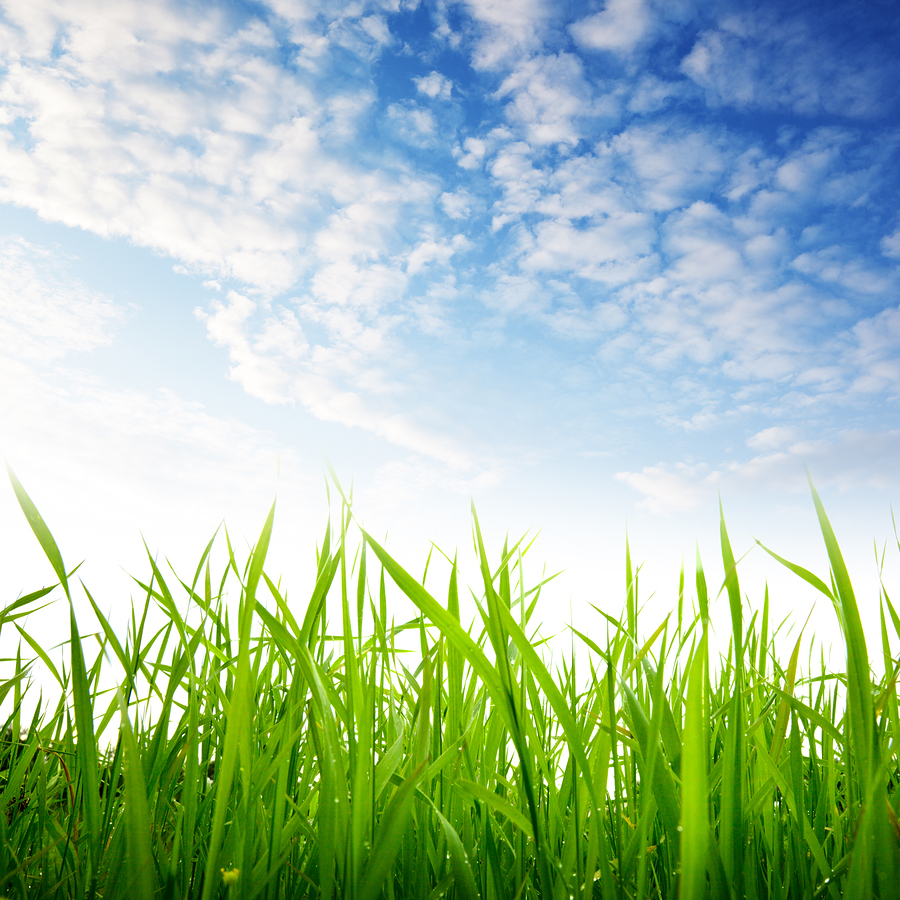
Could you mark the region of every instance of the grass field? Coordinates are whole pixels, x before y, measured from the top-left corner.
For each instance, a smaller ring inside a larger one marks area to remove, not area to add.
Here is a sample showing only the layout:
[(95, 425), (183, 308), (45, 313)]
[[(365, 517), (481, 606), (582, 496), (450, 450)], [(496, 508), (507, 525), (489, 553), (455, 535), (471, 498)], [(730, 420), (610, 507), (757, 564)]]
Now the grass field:
[[(117, 635), (88, 594), (101, 629), (97, 638), (81, 635), (72, 602), (74, 585), (51, 533), (19, 482), (10, 474), (20, 505), (57, 575), (72, 632), (62, 667), (19, 622), (52, 588), (22, 596), (0, 613), (0, 627), (20, 630), (21, 651), (0, 683), (0, 700), (12, 711), (0, 749), (0, 896), (23, 898), (308, 898), (312, 900), (580, 898), (884, 898), (900, 896), (897, 664), (900, 617), (883, 593), (880, 649), (886, 675), (874, 680), (853, 588), (820, 500), (812, 491), (832, 570), (824, 579), (781, 559), (832, 601), (845, 638), (846, 671), (799, 671), (800, 640), (787, 660), (775, 654), (769, 596), (751, 616), (744, 603), (723, 517), (721, 545), (732, 631), (727, 653), (713, 653), (708, 634), (711, 594), (699, 560), (686, 585), (683, 571), (677, 608), (661, 623), (640, 623), (632, 561), (625, 559), (627, 594), (620, 619), (597, 610), (598, 629), (575, 635), (575, 651), (552, 659), (531, 621), (542, 585), (522, 584), (522, 543), (489, 556), (473, 511), (474, 546), (481, 573), (474, 624), (461, 620), (457, 561), (437, 597), (354, 523), (347, 499), (317, 548), (317, 578), (310, 596), (288, 602), (264, 570), (275, 506), (247, 562), (237, 559), (229, 542), (226, 571), (211, 572), (211, 544), (185, 581), (150, 561), (127, 636)], [(58, 683), (59, 698), (27, 719), (22, 713), (31, 658), (40, 659)], [(420, 615), (397, 625), (386, 600), (392, 582)], [(164, 628), (149, 628), (154, 606), (166, 615)]]

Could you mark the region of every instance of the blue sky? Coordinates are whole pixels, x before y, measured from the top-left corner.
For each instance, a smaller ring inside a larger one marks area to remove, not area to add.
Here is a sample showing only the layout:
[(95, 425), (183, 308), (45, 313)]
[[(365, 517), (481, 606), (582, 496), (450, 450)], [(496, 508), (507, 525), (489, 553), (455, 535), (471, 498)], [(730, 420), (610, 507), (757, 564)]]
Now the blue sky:
[[(741, 552), (758, 537), (822, 570), (803, 466), (807, 465), (874, 600), (872, 543), (891, 537), (891, 505), (898, 497), (900, 354), (900, 97), (900, 12), (894, 3), (546, 2), (539, 0), (208, 3), (9, 1), (0, 10), (0, 448), (47, 513), (69, 559), (139, 570), (140, 529), (154, 549), (195, 558), (221, 517), (251, 539), (277, 489), (281, 511), (277, 566), (291, 571), (297, 551), (324, 523), (323, 455), (355, 486), (359, 513), (417, 561), (429, 538), (465, 547), (470, 496), (496, 535), (543, 527), (543, 555), (570, 572), (556, 598), (598, 601), (597, 570), (609, 571), (606, 606), (619, 605), (625, 523), (670, 597), (680, 558), (698, 541), (713, 564), (719, 491)], [(6, 490), (1, 531), (13, 561), (3, 588), (12, 595), (46, 579)], [(747, 564), (769, 574), (759, 552)]]

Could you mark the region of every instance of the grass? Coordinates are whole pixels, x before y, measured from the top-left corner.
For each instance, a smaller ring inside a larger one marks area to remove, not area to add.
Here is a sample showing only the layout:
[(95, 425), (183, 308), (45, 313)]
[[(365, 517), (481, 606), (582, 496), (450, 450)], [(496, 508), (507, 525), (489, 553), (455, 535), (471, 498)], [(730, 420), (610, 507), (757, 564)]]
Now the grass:
[[(354, 524), (348, 498), (317, 549), (317, 576), (309, 600), (290, 602), (264, 571), (275, 506), (246, 564), (238, 561), (227, 537), (227, 566), (213, 578), (210, 541), (190, 581), (162, 571), (152, 557), (123, 641), (84, 588), (101, 630), (90, 638), (80, 632), (72, 599), (73, 581), (47, 525), (11, 471), (17, 498), (58, 579), (72, 629), (62, 667), (20, 623), (54, 588), (24, 595), (0, 612), (0, 627), (17, 629), (22, 641), (0, 695), (12, 709), (0, 747), (0, 895), (19, 898), (241, 898), (521, 900), (895, 897), (900, 895), (900, 799), (897, 751), (900, 729), (895, 652), (900, 620), (886, 592), (881, 595), (882, 678), (873, 677), (855, 595), (833, 532), (815, 490), (813, 497), (831, 566), (825, 580), (771, 553), (832, 601), (846, 644), (847, 671), (828, 671), (824, 662), (800, 677), (800, 640), (786, 662), (776, 654), (768, 593), (748, 622), (725, 522), (721, 519), (721, 546), (732, 631), (727, 653), (714, 654), (709, 636), (710, 597), (699, 555), (695, 575), (696, 616), (681, 572), (678, 608), (648, 634), (640, 622), (637, 576), (626, 553), (626, 605), (619, 619), (597, 609), (597, 629), (575, 635), (577, 649), (551, 663), (532, 619), (542, 585), (524, 585), (521, 541), (491, 561), (473, 510), (473, 538), (481, 575), (474, 623), (462, 622), (458, 566), (453, 559), (442, 595), (434, 596), (368, 533), (351, 540)], [(60, 690), (57, 704), (39, 702), (30, 720), (23, 720), (29, 661), (23, 652), (41, 660)], [(386, 601), (391, 582), (419, 611), (411, 621), (395, 624)], [(153, 631), (153, 606), (164, 612), (165, 625)]]

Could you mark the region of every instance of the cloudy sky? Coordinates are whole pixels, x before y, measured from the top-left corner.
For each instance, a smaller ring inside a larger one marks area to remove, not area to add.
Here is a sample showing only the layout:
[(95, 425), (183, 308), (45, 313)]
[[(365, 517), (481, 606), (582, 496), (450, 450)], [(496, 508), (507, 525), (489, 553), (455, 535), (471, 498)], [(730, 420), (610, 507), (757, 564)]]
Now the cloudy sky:
[[(355, 488), (357, 512), (416, 570), (429, 539), (468, 550), (468, 503), (473, 497), (492, 536), (543, 528), (535, 555), (568, 572), (554, 595), (559, 603), (620, 605), (625, 528), (670, 603), (682, 553), (691, 561), (696, 540), (713, 566), (720, 491), (739, 553), (756, 537), (822, 572), (824, 564), (803, 467), (808, 466), (874, 605), (878, 592), (872, 543), (892, 539), (890, 506), (900, 498), (900, 208), (900, 11), (893, 2), (765, 3), (628, 0), (570, 3), (553, 0), (270, 0), (266, 2), (4, 0), (0, 22), (0, 448), (48, 518), (71, 565), (83, 558), (95, 583), (120, 566), (140, 573), (141, 532), (153, 551), (191, 563), (221, 519), (251, 542), (277, 490), (275, 569), (289, 571), (311, 557), (326, 516), (323, 457)], [(7, 598), (50, 580), (7, 487), (0, 510)], [(767, 566), (757, 550), (746, 565)]]

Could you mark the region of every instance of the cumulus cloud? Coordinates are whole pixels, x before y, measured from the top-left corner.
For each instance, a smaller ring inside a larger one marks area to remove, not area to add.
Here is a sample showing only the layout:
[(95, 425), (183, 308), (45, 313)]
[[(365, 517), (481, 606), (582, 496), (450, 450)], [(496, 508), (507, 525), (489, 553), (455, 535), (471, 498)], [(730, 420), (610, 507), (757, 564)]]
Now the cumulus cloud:
[(464, 139), (461, 148), (457, 148), (456, 152), (457, 162), (460, 167), (464, 169), (475, 169), (481, 166), (486, 153), (486, 142), (480, 138), (468, 137)]
[(387, 118), (393, 134), (401, 140), (414, 146), (431, 146), (437, 131), (437, 121), (431, 110), (408, 104), (391, 104), (387, 109)]
[[(347, 152), (347, 135), (356, 135), (375, 98), (369, 77), (333, 80), (327, 92), (321, 89), (323, 70), (310, 73), (284, 66), (278, 37), (270, 25), (242, 14), (156, 2), (119, 4), (114, 15), (86, 3), (76, 7), (46, 2), (10, 5), (7, 14), (12, 24), (0, 55), (6, 67), (0, 92), (5, 128), (0, 127), (0, 201), (31, 207), (47, 218), (109, 237), (121, 236), (172, 256), (191, 269), (219, 278), (232, 277), (273, 293), (287, 289), (310, 269), (303, 250), (322, 223), (323, 213), (372, 185), (373, 172)], [(355, 54), (365, 66), (390, 38), (383, 15), (363, 11), (320, 26), (326, 43)], [(435, 130), (428, 111), (397, 108), (398, 131), (402, 139), (423, 140)], [(398, 176), (382, 172), (379, 177), (388, 189)], [(303, 29), (313, 28), (315, 16), (307, 16)]]
[[(534, 141), (517, 138), (517, 134), (489, 135), (479, 148), (499, 197), (494, 201), (493, 230), (510, 234), (505, 257), (488, 271), (498, 279), (481, 294), (488, 306), (551, 324), (555, 333), (576, 336), (579, 322), (598, 343), (596, 358), (639, 379), (701, 368), (710, 382), (723, 376), (734, 386), (760, 384), (798, 404), (842, 396), (855, 376), (840, 329), (850, 328), (872, 301), (881, 302), (895, 291), (893, 271), (870, 262), (854, 243), (830, 244), (828, 234), (841, 234), (839, 222), (886, 177), (887, 144), (874, 148), (846, 129), (821, 128), (783, 142), (781, 150), (750, 145), (733, 133), (672, 116), (648, 124), (636, 122), (588, 151), (550, 160)], [(708, 408), (699, 413), (660, 414), (660, 420), (693, 430), (724, 422), (724, 410)], [(603, 320), (616, 326), (597, 327), (575, 309), (602, 308), (622, 313)], [(887, 354), (878, 367), (884, 386), (890, 373)], [(573, 306), (560, 285), (581, 297)], [(814, 214), (821, 225), (799, 229)], [(588, 296), (605, 301), (584, 303)], [(533, 283), (543, 278), (543, 291)]]
[(432, 99), (447, 100), (451, 99), (452, 81), (438, 71), (433, 71), (426, 76), (416, 77), (413, 79), (418, 91)]
[(499, 68), (516, 56), (529, 52), (538, 46), (551, 14), (551, 7), (547, 0), (466, 0), (466, 6), (469, 12), (482, 28), (473, 53), (473, 63), (477, 68), (487, 70)]
[(849, 352), (849, 360), (856, 372), (852, 387), (859, 392), (872, 393), (887, 390), (895, 392), (900, 388), (900, 307), (888, 307), (872, 317), (860, 319), (852, 328), (852, 348)]
[[(460, 465), (465, 456), (446, 439), (376, 398), (396, 395), (408, 354), (392, 332), (408, 315), (402, 307), (410, 276), (444, 265), (465, 243), (451, 233), (415, 241), (433, 215), (439, 181), (410, 172), (403, 160), (376, 166), (358, 148), (376, 98), (371, 64), (392, 40), (383, 10), (369, 5), (327, 16), (282, 4), (277, 8), (305, 57), (302, 65), (284, 66), (284, 37), (278, 22), (239, 11), (201, 10), (167, 3), (121, 4), (112, 16), (88, 4), (74, 8), (47, 2), (12, 6), (13, 42), (2, 44), (6, 64), (0, 95), (7, 128), (0, 127), (0, 200), (32, 207), (44, 217), (150, 247), (174, 257), (182, 272), (206, 275), (205, 285), (216, 292), (227, 279), (240, 285), (199, 312), (211, 340), (228, 354), (231, 377), (253, 396), (272, 404), (298, 402), (323, 419), (361, 427), (394, 442)], [(380, 124), (406, 143), (421, 147), (434, 140), (438, 126), (431, 110), (405, 101), (385, 105)], [(70, 309), (84, 321), (44, 331), (42, 352), (49, 353), (57, 331), (59, 348), (98, 344), (101, 301), (83, 298)], [(450, 86), (434, 73), (420, 82), (421, 96), (440, 100)], [(271, 299), (292, 289), (301, 296), (294, 304)], [(24, 328), (22, 312), (5, 318)], [(53, 307), (45, 286), (43, 308)]]
[(610, 143), (609, 151), (627, 167), (620, 176), (632, 190), (640, 193), (643, 204), (655, 210), (665, 211), (684, 206), (692, 200), (707, 197), (722, 178), (731, 161), (733, 151), (724, 135), (669, 122), (651, 126), (635, 126), (621, 132)]
[(579, 21), (570, 27), (573, 36), (581, 45), (594, 50), (606, 50), (620, 53), (631, 51), (647, 34), (653, 24), (653, 17), (646, 0), (608, 0), (603, 10)]
[(455, 235), (451, 240), (424, 240), (412, 249), (407, 260), (406, 272), (411, 275), (421, 272), (428, 266), (437, 265), (447, 265), (455, 254), (468, 248), (471, 244), (464, 235)]
[(522, 241), (521, 263), (524, 269), (535, 272), (550, 271), (571, 273), (583, 278), (611, 285), (620, 285), (638, 280), (654, 267), (655, 260), (651, 257), (655, 236), (651, 221), (645, 213), (631, 212), (604, 217), (583, 228), (577, 228), (568, 220), (543, 221), (535, 227), (533, 239), (527, 238)]
[(814, 251), (800, 254), (793, 260), (792, 265), (797, 271), (846, 288), (855, 293), (880, 295), (884, 296), (897, 288), (897, 277), (892, 271), (877, 268), (867, 261), (857, 258), (848, 258), (844, 247), (831, 246)]
[(439, 199), (441, 205), (446, 215), (452, 219), (463, 219), (468, 217), (477, 203), (476, 199), (468, 190), (461, 189), (453, 192), (446, 192), (442, 193)]
[(654, 113), (668, 106), (674, 101), (685, 95), (686, 92), (682, 83), (674, 81), (665, 81), (647, 73), (635, 85), (627, 105), (629, 111), (638, 114), (649, 114)]
[(510, 98), (505, 107), (505, 114), (510, 121), (521, 127), (528, 142), (540, 146), (550, 144), (576, 145), (581, 137), (577, 119), (591, 114), (593, 103), (591, 88), (584, 76), (581, 60), (570, 54), (561, 53), (553, 56), (541, 56), (522, 61), (503, 82), (497, 93), (498, 98)]

